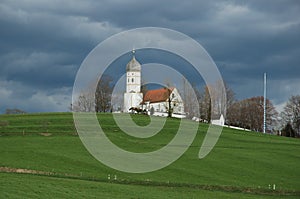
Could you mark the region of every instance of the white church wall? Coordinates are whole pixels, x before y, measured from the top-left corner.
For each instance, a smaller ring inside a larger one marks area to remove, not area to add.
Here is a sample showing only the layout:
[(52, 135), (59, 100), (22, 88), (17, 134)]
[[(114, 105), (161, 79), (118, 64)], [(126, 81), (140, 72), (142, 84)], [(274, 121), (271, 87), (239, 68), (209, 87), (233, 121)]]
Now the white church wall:
[(143, 94), (141, 93), (125, 93), (124, 96), (124, 112), (131, 112), (128, 110), (132, 107), (140, 107), (140, 104), (143, 98)]
[(167, 108), (167, 103), (165, 102), (159, 102), (157, 103), (152, 103), (150, 104), (150, 108), (153, 107), (154, 108), (154, 112), (167, 112), (166, 106)]
[(127, 72), (126, 92), (129, 93), (133, 91), (137, 93), (139, 93), (141, 90), (141, 72), (137, 72), (136, 71), (132, 72)]
[[(175, 88), (174, 88), (170, 96), (171, 98), (172, 103), (171, 107), (173, 108), (173, 113), (182, 114), (182, 115), (186, 114), (184, 112), (184, 106), (183, 101), (177, 89)], [(175, 103), (175, 107), (174, 105)]]

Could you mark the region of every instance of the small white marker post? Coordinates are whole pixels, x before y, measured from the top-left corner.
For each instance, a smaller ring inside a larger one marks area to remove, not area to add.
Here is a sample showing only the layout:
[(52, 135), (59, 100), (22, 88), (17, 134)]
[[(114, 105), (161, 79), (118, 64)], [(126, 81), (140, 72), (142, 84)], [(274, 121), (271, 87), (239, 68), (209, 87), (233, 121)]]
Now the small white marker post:
[(108, 174), (108, 180), (110, 180), (110, 174)]
[(273, 185), (273, 190), (275, 190), (276, 189), (276, 185), (274, 183)]
[(114, 176), (114, 180), (117, 180), (117, 176), (115, 174)]

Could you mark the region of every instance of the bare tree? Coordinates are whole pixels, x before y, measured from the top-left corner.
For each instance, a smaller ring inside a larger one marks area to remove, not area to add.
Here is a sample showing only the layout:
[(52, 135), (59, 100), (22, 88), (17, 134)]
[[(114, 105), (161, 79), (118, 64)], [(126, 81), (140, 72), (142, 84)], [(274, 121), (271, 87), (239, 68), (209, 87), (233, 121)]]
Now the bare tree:
[(211, 98), (211, 102), (214, 103), (212, 106), (214, 110), (212, 110), (213, 115), (220, 116), (222, 113), (225, 117), (227, 108), (231, 106), (236, 100), (235, 99), (235, 95), (233, 91), (223, 80), (219, 80), (213, 85), (211, 85), (207, 88), (209, 88)]
[(91, 89), (84, 90), (86, 91), (81, 92), (77, 99), (71, 106), (72, 111), (79, 112), (91, 112), (95, 111), (95, 104), (93, 99), (94, 97), (92, 92)]
[(213, 117), (219, 118), (221, 114), (226, 115), (226, 111), (228, 107), (229, 107), (236, 101), (234, 92), (227, 85), (220, 80), (214, 84), (205, 86), (202, 93), (200, 91), (200, 109), (201, 119), (210, 122), (212, 116)]
[(172, 85), (168, 79), (165, 80), (166, 87), (163, 88), (167, 90), (166, 94), (167, 94), (166, 98), (167, 96), (167, 101), (165, 107), (167, 111), (168, 115), (168, 117), (172, 117), (173, 110), (172, 103), (172, 102), (174, 98), (175, 97), (171, 95), (173, 90), (172, 87), (174, 87), (170, 85)]
[(226, 122), (227, 124), (236, 126), (241, 127), (243, 126), (244, 121), (241, 120), (243, 120), (242, 115), (243, 104), (244, 104), (241, 100), (230, 105), (227, 110), (226, 118)]
[(300, 95), (295, 95), (297, 96), (291, 96), (288, 101), (282, 113), (281, 114), (283, 125), (284, 126), (286, 126), (288, 124), (290, 124), (293, 129), (293, 131), (294, 129), (299, 136), (300, 132)]
[[(227, 121), (229, 125), (232, 125), (244, 128), (247, 128), (256, 131), (262, 131), (263, 129), (263, 103), (264, 99), (261, 95), (261, 97), (254, 97), (243, 100), (235, 103), (229, 107), (227, 117)], [(267, 126), (273, 126), (276, 121), (278, 114), (273, 105), (271, 101), (267, 99), (266, 102), (267, 106), (266, 107), (266, 122)]]
[(111, 109), (114, 111), (122, 111), (123, 109), (124, 96), (123, 93), (113, 93), (111, 96)]
[(210, 122), (211, 120), (211, 99), (209, 91), (209, 87), (207, 84), (204, 88), (204, 92), (200, 93), (200, 99), (199, 103), (200, 113), (200, 118), (204, 121)]
[(142, 79), (141, 87), (141, 91), (143, 94), (143, 96), (145, 96), (148, 90), (147, 83), (146, 85)]
[[(104, 74), (97, 84), (93, 83), (91, 83), (89, 87), (83, 90), (79, 95), (73, 104), (71, 104), (71, 111), (88, 112), (94, 112), (92, 111), (101, 112), (106, 112), (112, 110), (111, 97), (112, 99), (112, 87), (111, 85), (112, 79), (110, 76), (105, 75)], [(97, 86), (95, 90), (95, 85)]]
[(186, 79), (184, 77), (183, 80), (183, 92), (184, 110), (186, 114), (186, 117), (192, 119), (190, 118), (196, 117), (200, 118), (200, 113), (199, 115), (200, 110), (199, 109), (199, 105), (201, 94), (200, 90), (194, 85), (193, 86), (187, 83)]
[(169, 87), (165, 87), (165, 88), (167, 91), (167, 95), (168, 95), (166, 108), (168, 113), (168, 117), (172, 117), (173, 109), (172, 105), (172, 101), (174, 97), (174, 96), (171, 95), (172, 91), (173, 90)]
[[(225, 86), (226, 94), (226, 110), (233, 104), (237, 101), (235, 97), (235, 93), (234, 92), (226, 83), (227, 82), (224, 82)], [(227, 110), (226, 113), (227, 115)]]
[(109, 75), (106, 75), (102, 76), (97, 85), (95, 96), (95, 111), (98, 112), (106, 112), (111, 111), (112, 107), (111, 100), (112, 96), (112, 92), (113, 88), (111, 84), (113, 80), (112, 77), (108, 76)]

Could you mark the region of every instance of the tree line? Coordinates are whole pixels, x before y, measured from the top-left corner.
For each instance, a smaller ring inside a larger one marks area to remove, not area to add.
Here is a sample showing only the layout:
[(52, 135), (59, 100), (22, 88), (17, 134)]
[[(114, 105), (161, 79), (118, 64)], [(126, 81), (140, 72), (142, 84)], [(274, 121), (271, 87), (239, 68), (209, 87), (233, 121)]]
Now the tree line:
[(26, 112), (20, 109), (15, 108), (13, 109), (6, 109), (5, 114), (25, 114)]
[[(225, 84), (225, 92), (221, 94), (218, 84), (214, 85), (208, 85), (203, 88), (202, 91), (197, 91), (199, 102), (198, 100), (200, 112), (200, 121), (210, 122), (213, 119), (219, 118), (220, 114), (223, 113), (226, 119), (225, 121), (226, 125), (239, 127), (259, 132), (263, 132), (264, 122), (264, 97), (260, 96), (239, 100), (236, 99), (233, 90), (231, 89)], [(292, 95), (289, 99), (281, 113), (278, 113), (270, 100), (266, 98), (266, 122), (267, 132), (289, 137), (300, 137), (300, 95)], [(192, 103), (188, 103), (186, 107), (188, 112), (193, 112), (193, 107)], [(212, 109), (212, 103), (217, 103), (214, 109)], [(211, 100), (216, 97), (219, 100)], [(227, 96), (225, 101), (224, 94)]]
[[(212, 119), (219, 119), (222, 113), (226, 119), (225, 121), (226, 125), (239, 127), (259, 132), (263, 131), (263, 123), (264, 113), (263, 109), (264, 97), (260, 96), (240, 100), (236, 100), (234, 91), (225, 83), (221, 81), (217, 81), (214, 85), (207, 85), (202, 88), (198, 88), (197, 86), (187, 87), (183, 82), (183, 92), (179, 94), (183, 97), (185, 111), (188, 118), (197, 117), (204, 122), (210, 123)], [(291, 137), (300, 137), (300, 95), (296, 95), (290, 97), (286, 105), (281, 113), (278, 113), (270, 100), (266, 98), (266, 120), (267, 132), (272, 133), (277, 133), (280, 135)], [(122, 97), (112, 95), (113, 87), (112, 83), (113, 79), (109, 76), (104, 76), (99, 80), (95, 93), (93, 93), (88, 89), (82, 92), (71, 106), (72, 111), (87, 112), (111, 112), (116, 109), (114, 101), (118, 101), (122, 105)], [(142, 90), (144, 94), (148, 90), (144, 84)], [(194, 92), (196, 99), (192, 97)], [(122, 108), (117, 109), (122, 111)]]

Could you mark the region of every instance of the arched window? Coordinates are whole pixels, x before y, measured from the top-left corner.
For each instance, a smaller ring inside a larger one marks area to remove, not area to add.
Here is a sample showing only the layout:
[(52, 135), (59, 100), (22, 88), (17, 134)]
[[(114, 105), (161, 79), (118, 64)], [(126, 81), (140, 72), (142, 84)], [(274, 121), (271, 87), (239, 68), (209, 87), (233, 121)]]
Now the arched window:
[(132, 78), (132, 84), (134, 82), (134, 78)]

